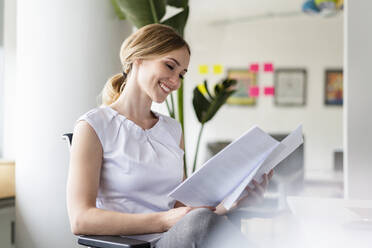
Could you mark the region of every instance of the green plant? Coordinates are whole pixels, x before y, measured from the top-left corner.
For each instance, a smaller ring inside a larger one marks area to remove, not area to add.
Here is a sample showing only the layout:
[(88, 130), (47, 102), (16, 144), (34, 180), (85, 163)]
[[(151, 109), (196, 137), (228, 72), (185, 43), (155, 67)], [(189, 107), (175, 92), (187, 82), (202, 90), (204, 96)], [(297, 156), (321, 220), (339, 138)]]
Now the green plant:
[(238, 82), (236, 80), (225, 78), (227, 79), (223, 79), (221, 83), (217, 83), (214, 87), (214, 95), (211, 94), (208, 88), (207, 82), (205, 79), (203, 84), (199, 84), (198, 86), (194, 88), (193, 95), (193, 104), (196, 116), (201, 125), (199, 132), (197, 143), (192, 171), (195, 172), (198, 153), (200, 142), (201, 137), (205, 123), (212, 119), (218, 111), (225, 103), (229, 96), (230, 96), (236, 91), (231, 88)]
[[(173, 27), (183, 38), (184, 34), (184, 30), (188, 17), (189, 11), (188, 0), (111, 0), (117, 14), (120, 19), (128, 19), (135, 27), (140, 28), (148, 24), (159, 23)], [(184, 91), (182, 82), (180, 87), (177, 92), (177, 101), (178, 111), (177, 120), (181, 123), (183, 134), (185, 137), (184, 122), (184, 114), (183, 93)], [(176, 118), (175, 106), (173, 94), (170, 94), (170, 105), (167, 98), (166, 104), (169, 114), (172, 118)], [(171, 6), (182, 10), (180, 12), (165, 20), (162, 20), (165, 15), (167, 6)], [(187, 177), (187, 171), (186, 156), (184, 156), (184, 172)]]

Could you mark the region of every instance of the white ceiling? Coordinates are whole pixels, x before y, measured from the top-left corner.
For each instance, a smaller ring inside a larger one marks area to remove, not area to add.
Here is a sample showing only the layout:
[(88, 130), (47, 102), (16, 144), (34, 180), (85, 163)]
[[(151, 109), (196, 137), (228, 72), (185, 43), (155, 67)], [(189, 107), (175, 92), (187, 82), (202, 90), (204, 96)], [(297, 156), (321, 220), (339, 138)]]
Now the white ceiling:
[(190, 12), (189, 20), (197, 21), (204, 20), (202, 21), (212, 22), (228, 20), (231, 20), (253, 16), (258, 16), (270, 14), (296, 12), (301, 12), (303, 0), (228, 0), (230, 1), (222, 0), (189, 0)]

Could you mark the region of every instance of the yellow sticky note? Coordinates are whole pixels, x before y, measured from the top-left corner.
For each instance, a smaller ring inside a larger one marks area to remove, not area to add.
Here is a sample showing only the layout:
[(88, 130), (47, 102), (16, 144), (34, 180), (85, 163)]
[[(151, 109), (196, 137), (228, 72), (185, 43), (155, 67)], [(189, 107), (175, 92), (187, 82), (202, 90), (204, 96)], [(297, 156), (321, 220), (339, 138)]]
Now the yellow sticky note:
[(206, 65), (199, 65), (199, 73), (203, 75), (206, 74), (208, 74), (208, 66)]
[(213, 73), (216, 74), (222, 74), (223, 72), (223, 66), (219, 64), (217, 64), (213, 66)]

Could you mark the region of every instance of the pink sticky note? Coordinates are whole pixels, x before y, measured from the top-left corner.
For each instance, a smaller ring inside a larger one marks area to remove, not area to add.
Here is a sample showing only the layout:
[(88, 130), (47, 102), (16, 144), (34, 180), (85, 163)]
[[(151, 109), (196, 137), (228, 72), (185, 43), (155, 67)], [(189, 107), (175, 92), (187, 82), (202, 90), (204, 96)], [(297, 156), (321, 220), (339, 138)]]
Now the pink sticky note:
[(251, 86), (249, 89), (249, 96), (252, 97), (258, 97), (259, 95), (259, 87), (257, 86)]
[(275, 90), (274, 87), (265, 87), (264, 90), (264, 94), (268, 96), (271, 96), (269, 95), (273, 96), (275, 94)]
[(254, 63), (250, 65), (250, 71), (253, 72), (259, 72), (259, 64), (258, 63)]
[(265, 63), (264, 66), (264, 71), (267, 72), (273, 72), (274, 68), (272, 63)]

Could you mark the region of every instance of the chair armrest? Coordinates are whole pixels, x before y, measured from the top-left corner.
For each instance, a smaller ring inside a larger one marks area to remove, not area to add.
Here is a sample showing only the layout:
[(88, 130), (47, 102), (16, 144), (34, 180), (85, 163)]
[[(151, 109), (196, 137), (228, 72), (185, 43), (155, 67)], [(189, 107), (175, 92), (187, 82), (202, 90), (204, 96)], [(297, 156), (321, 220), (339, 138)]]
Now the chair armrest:
[(149, 242), (125, 237), (117, 236), (103, 236), (83, 235), (78, 237), (78, 243), (81, 245), (98, 248), (149, 248), (152, 246)]

